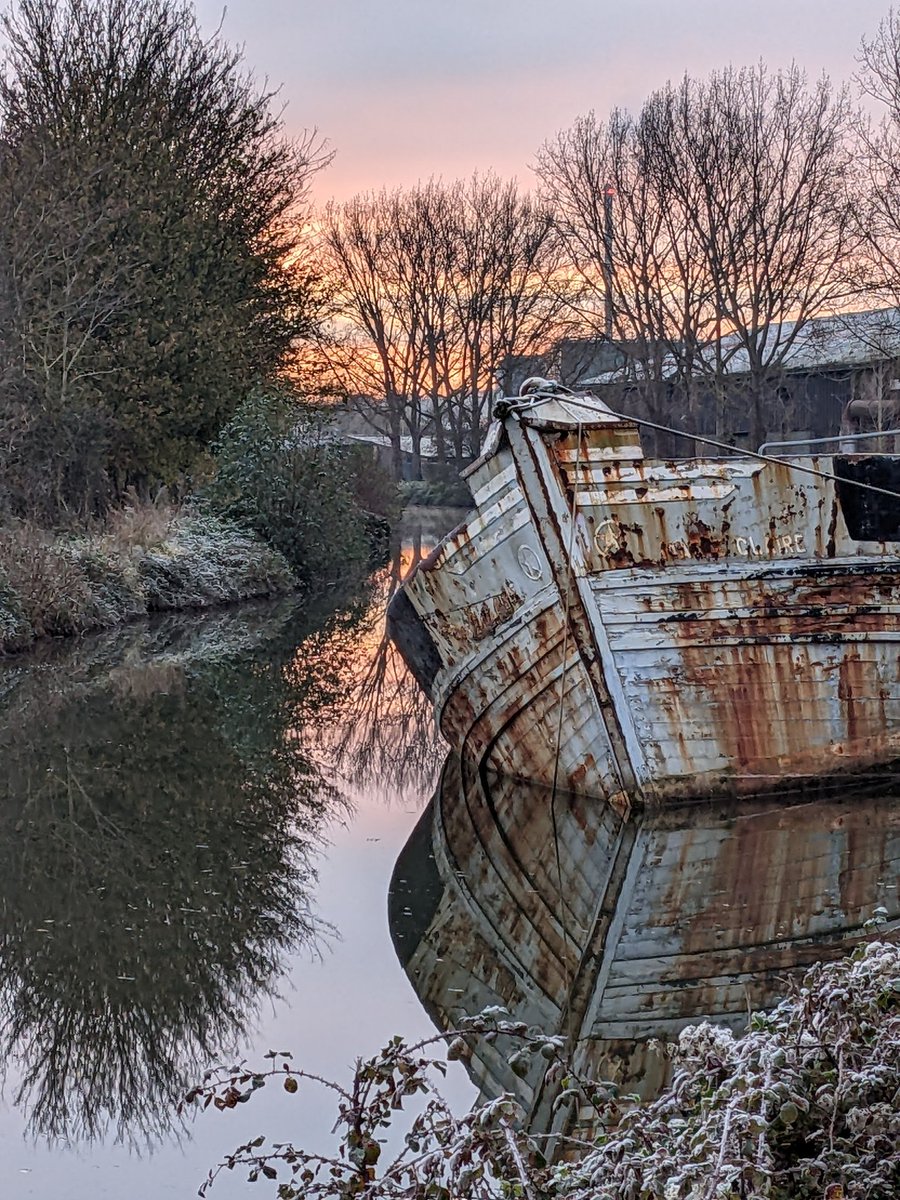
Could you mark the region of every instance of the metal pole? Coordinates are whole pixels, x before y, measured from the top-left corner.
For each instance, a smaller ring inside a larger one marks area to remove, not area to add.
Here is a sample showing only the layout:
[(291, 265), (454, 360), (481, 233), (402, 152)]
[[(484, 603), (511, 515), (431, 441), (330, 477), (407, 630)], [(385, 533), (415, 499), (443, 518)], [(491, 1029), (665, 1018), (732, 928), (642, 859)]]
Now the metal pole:
[(605, 296), (604, 301), (605, 325), (605, 335), (607, 342), (612, 342), (613, 326), (613, 241), (614, 234), (613, 215), (613, 205), (615, 190), (611, 185), (607, 184), (603, 190), (604, 225), (603, 229), (604, 251), (603, 276)]

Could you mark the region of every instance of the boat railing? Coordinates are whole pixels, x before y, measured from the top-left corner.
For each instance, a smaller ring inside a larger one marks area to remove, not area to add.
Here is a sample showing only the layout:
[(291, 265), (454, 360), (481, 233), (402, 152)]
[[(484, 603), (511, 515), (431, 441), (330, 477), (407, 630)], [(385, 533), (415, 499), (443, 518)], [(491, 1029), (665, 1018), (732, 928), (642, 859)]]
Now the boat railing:
[(834, 437), (828, 437), (809, 439), (805, 438), (792, 441), (770, 441), (762, 444), (758, 449), (757, 454), (785, 457), (798, 453), (798, 447), (807, 447), (803, 454), (811, 454), (810, 447), (836, 445), (841, 452), (852, 453), (857, 442), (873, 438), (900, 437), (900, 429), (888, 429), (851, 434), (845, 434)]

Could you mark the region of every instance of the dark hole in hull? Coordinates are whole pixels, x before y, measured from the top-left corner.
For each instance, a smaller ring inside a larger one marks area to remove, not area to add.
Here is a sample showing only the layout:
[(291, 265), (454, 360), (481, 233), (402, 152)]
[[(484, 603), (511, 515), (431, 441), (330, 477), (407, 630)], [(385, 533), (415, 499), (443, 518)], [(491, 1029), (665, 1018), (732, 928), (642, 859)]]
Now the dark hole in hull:
[[(855, 540), (895, 542), (900, 540), (900, 457), (881, 455), (865, 456), (834, 456), (834, 472), (839, 478), (837, 494), (850, 536)], [(858, 482), (897, 493), (897, 499), (856, 486)]]

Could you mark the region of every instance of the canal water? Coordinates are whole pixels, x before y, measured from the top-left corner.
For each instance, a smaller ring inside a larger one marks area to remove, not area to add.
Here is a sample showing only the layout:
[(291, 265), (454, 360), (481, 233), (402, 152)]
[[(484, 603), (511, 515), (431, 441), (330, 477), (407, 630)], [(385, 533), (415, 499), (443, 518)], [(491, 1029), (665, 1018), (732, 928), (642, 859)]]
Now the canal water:
[[(442, 519), (406, 529), (403, 550), (353, 594), (158, 619), (73, 643), (49, 643), (0, 667), (0, 1058), (5, 1065), (0, 1115), (0, 1196), (76, 1199), (190, 1197), (225, 1153), (260, 1133), (326, 1150), (335, 1114), (330, 1098), (305, 1087), (294, 1097), (270, 1086), (245, 1105), (180, 1121), (174, 1103), (211, 1060), (263, 1064), (266, 1050), (287, 1050), (308, 1070), (346, 1083), (354, 1058), (375, 1053), (395, 1032), (418, 1038), (434, 1030), (397, 960), (388, 931), (387, 896), (393, 863), (432, 792), (442, 754), (426, 706), (384, 637), (384, 606), (398, 579), (443, 531)], [(264, 1193), (237, 1171), (221, 1175), (211, 1194), (223, 1198)], [(463, 1108), (475, 1093), (461, 1069), (454, 1070), (446, 1092)]]
[[(429, 707), (385, 637), (384, 608), (397, 585), (452, 521), (408, 527), (389, 562), (350, 594), (159, 619), (72, 643), (50, 643), (0, 666), (0, 1058), (5, 1066), (0, 1114), (0, 1196), (87, 1200), (190, 1197), (230, 1149), (259, 1135), (327, 1152), (335, 1113), (328, 1096), (304, 1083), (295, 1097), (268, 1085), (247, 1104), (179, 1121), (175, 1103), (212, 1060), (263, 1065), (267, 1050), (290, 1051), (296, 1064), (326, 1078), (347, 1082), (355, 1057), (373, 1055), (396, 1033), (416, 1040), (492, 1004), (571, 1042), (577, 1068), (651, 1095), (664, 1079), (655, 1045), (698, 1018), (745, 1028), (749, 1009), (771, 1005), (785, 990), (787, 976), (900, 922), (900, 785), (890, 778), (855, 779), (815, 796), (768, 795), (638, 814), (630, 822), (588, 797), (556, 795), (484, 772), (449, 754), (433, 730)], [(551, 1127), (555, 1106), (542, 1061), (513, 1072), (503, 1039), (478, 1045), (467, 1069), (452, 1063), (444, 1093), (459, 1111), (502, 1090), (516, 1093), (538, 1130)], [(273, 1193), (236, 1170), (218, 1177), (211, 1200)]]

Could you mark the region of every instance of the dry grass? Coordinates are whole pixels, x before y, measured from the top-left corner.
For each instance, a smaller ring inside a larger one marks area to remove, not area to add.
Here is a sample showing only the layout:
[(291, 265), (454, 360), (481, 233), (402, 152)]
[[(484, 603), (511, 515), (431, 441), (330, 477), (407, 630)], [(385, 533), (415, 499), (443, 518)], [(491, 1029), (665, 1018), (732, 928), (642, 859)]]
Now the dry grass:
[(167, 493), (161, 492), (153, 502), (141, 503), (135, 500), (123, 507), (110, 513), (100, 539), (103, 544), (111, 549), (131, 551), (138, 547), (148, 549), (163, 543), (169, 536), (180, 515), (179, 508), (168, 501)]
[(111, 627), (154, 611), (212, 606), (257, 597), (282, 594), (293, 589), (296, 582), (284, 559), (262, 542), (229, 523), (182, 511), (168, 504), (131, 505), (113, 515), (103, 531), (80, 537), (55, 535), (23, 520), (0, 526), (0, 652), (12, 652), (43, 636), (60, 636)]

